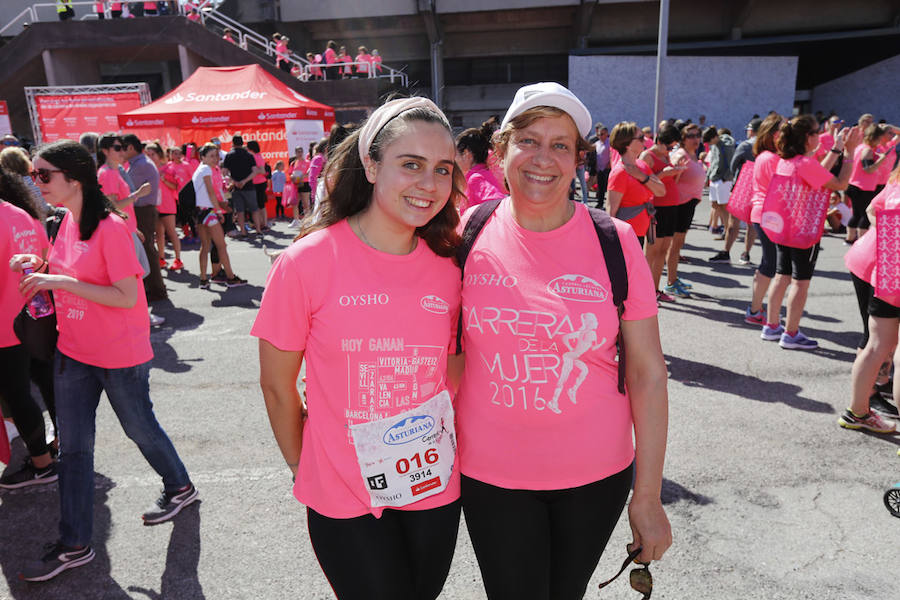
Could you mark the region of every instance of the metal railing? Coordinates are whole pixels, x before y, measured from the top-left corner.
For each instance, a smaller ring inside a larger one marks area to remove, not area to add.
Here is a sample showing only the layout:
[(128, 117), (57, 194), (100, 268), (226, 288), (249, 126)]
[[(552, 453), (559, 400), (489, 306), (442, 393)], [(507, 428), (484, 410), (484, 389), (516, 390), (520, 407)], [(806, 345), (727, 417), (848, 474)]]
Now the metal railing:
[[(340, 68), (342, 72), (347, 65), (356, 68), (365, 63), (368, 67), (367, 78), (387, 78), (393, 83), (398, 82), (404, 87), (408, 87), (408, 75), (401, 70), (395, 69), (384, 64), (358, 61), (349, 63), (336, 63), (329, 65), (322, 63), (311, 63), (306, 58), (291, 51), (286, 55), (279, 53), (276, 42), (224, 14), (216, 9), (224, 0), (178, 0), (178, 14), (196, 20), (206, 28), (219, 34), (224, 34), (225, 30), (231, 30), (235, 34), (234, 44), (260, 58), (274, 61), (278, 57), (292, 65), (291, 73), (303, 81), (328, 80), (328, 68)], [(55, 2), (34, 3), (24, 9), (0, 30), (0, 37), (13, 26), (42, 21), (49, 21), (58, 19)], [(96, 19), (95, 1), (72, 1), (71, 7), (86, 6), (90, 10), (79, 19)], [(105, 2), (106, 7), (105, 16), (110, 17), (110, 2)], [(364, 74), (356, 72), (355, 77), (360, 77)], [(196, 18), (191, 17), (196, 12)]]

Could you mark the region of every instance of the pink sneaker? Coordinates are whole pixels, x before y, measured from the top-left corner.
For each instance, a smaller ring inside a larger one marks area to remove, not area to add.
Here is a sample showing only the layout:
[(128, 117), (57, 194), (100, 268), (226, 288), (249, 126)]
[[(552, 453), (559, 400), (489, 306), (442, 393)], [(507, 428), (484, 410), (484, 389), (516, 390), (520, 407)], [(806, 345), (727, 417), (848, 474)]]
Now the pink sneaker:
[(893, 433), (896, 429), (896, 424), (888, 421), (878, 414), (870, 410), (867, 415), (860, 417), (856, 415), (847, 408), (838, 420), (840, 426), (848, 429), (859, 430), (863, 429), (877, 433)]
[(671, 296), (661, 291), (657, 290), (656, 294), (657, 294), (657, 303), (663, 302), (667, 302), (674, 303), (675, 299)]
[(744, 322), (748, 324), (754, 325), (761, 326), (766, 324), (766, 317), (762, 310), (755, 313), (751, 312), (749, 306), (745, 311)]

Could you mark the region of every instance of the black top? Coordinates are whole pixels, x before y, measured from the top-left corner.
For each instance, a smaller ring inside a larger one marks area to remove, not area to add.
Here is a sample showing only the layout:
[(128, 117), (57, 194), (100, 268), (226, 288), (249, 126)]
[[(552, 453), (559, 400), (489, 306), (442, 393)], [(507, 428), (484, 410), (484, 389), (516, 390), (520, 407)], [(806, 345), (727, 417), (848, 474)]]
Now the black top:
[(223, 163), (223, 167), (228, 170), (230, 175), (233, 180), (238, 181), (245, 179), (251, 174), (256, 165), (255, 159), (248, 150), (243, 147), (236, 147), (227, 153)]

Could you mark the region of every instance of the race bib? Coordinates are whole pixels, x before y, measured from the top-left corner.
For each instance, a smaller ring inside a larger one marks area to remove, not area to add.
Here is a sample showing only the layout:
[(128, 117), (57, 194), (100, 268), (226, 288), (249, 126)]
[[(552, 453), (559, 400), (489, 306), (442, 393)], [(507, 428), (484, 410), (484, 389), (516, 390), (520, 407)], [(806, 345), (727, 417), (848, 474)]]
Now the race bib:
[(456, 443), (453, 409), (449, 394), (446, 390), (417, 407), (388, 418), (350, 426), (356, 453), (364, 484), (370, 496), (372, 507), (395, 507), (404, 506), (442, 492), (447, 486), (455, 465)]

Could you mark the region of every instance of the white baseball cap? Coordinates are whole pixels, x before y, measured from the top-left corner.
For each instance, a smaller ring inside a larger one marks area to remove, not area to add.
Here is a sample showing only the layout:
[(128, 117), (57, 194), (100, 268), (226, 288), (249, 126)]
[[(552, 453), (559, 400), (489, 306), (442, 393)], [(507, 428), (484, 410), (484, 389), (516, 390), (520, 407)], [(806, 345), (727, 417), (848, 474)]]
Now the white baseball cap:
[(542, 82), (525, 86), (518, 90), (501, 124), (501, 129), (506, 126), (508, 122), (529, 109), (540, 106), (548, 106), (560, 109), (568, 114), (573, 120), (580, 134), (584, 136), (588, 135), (594, 126), (590, 113), (583, 103), (567, 88), (555, 82)]

